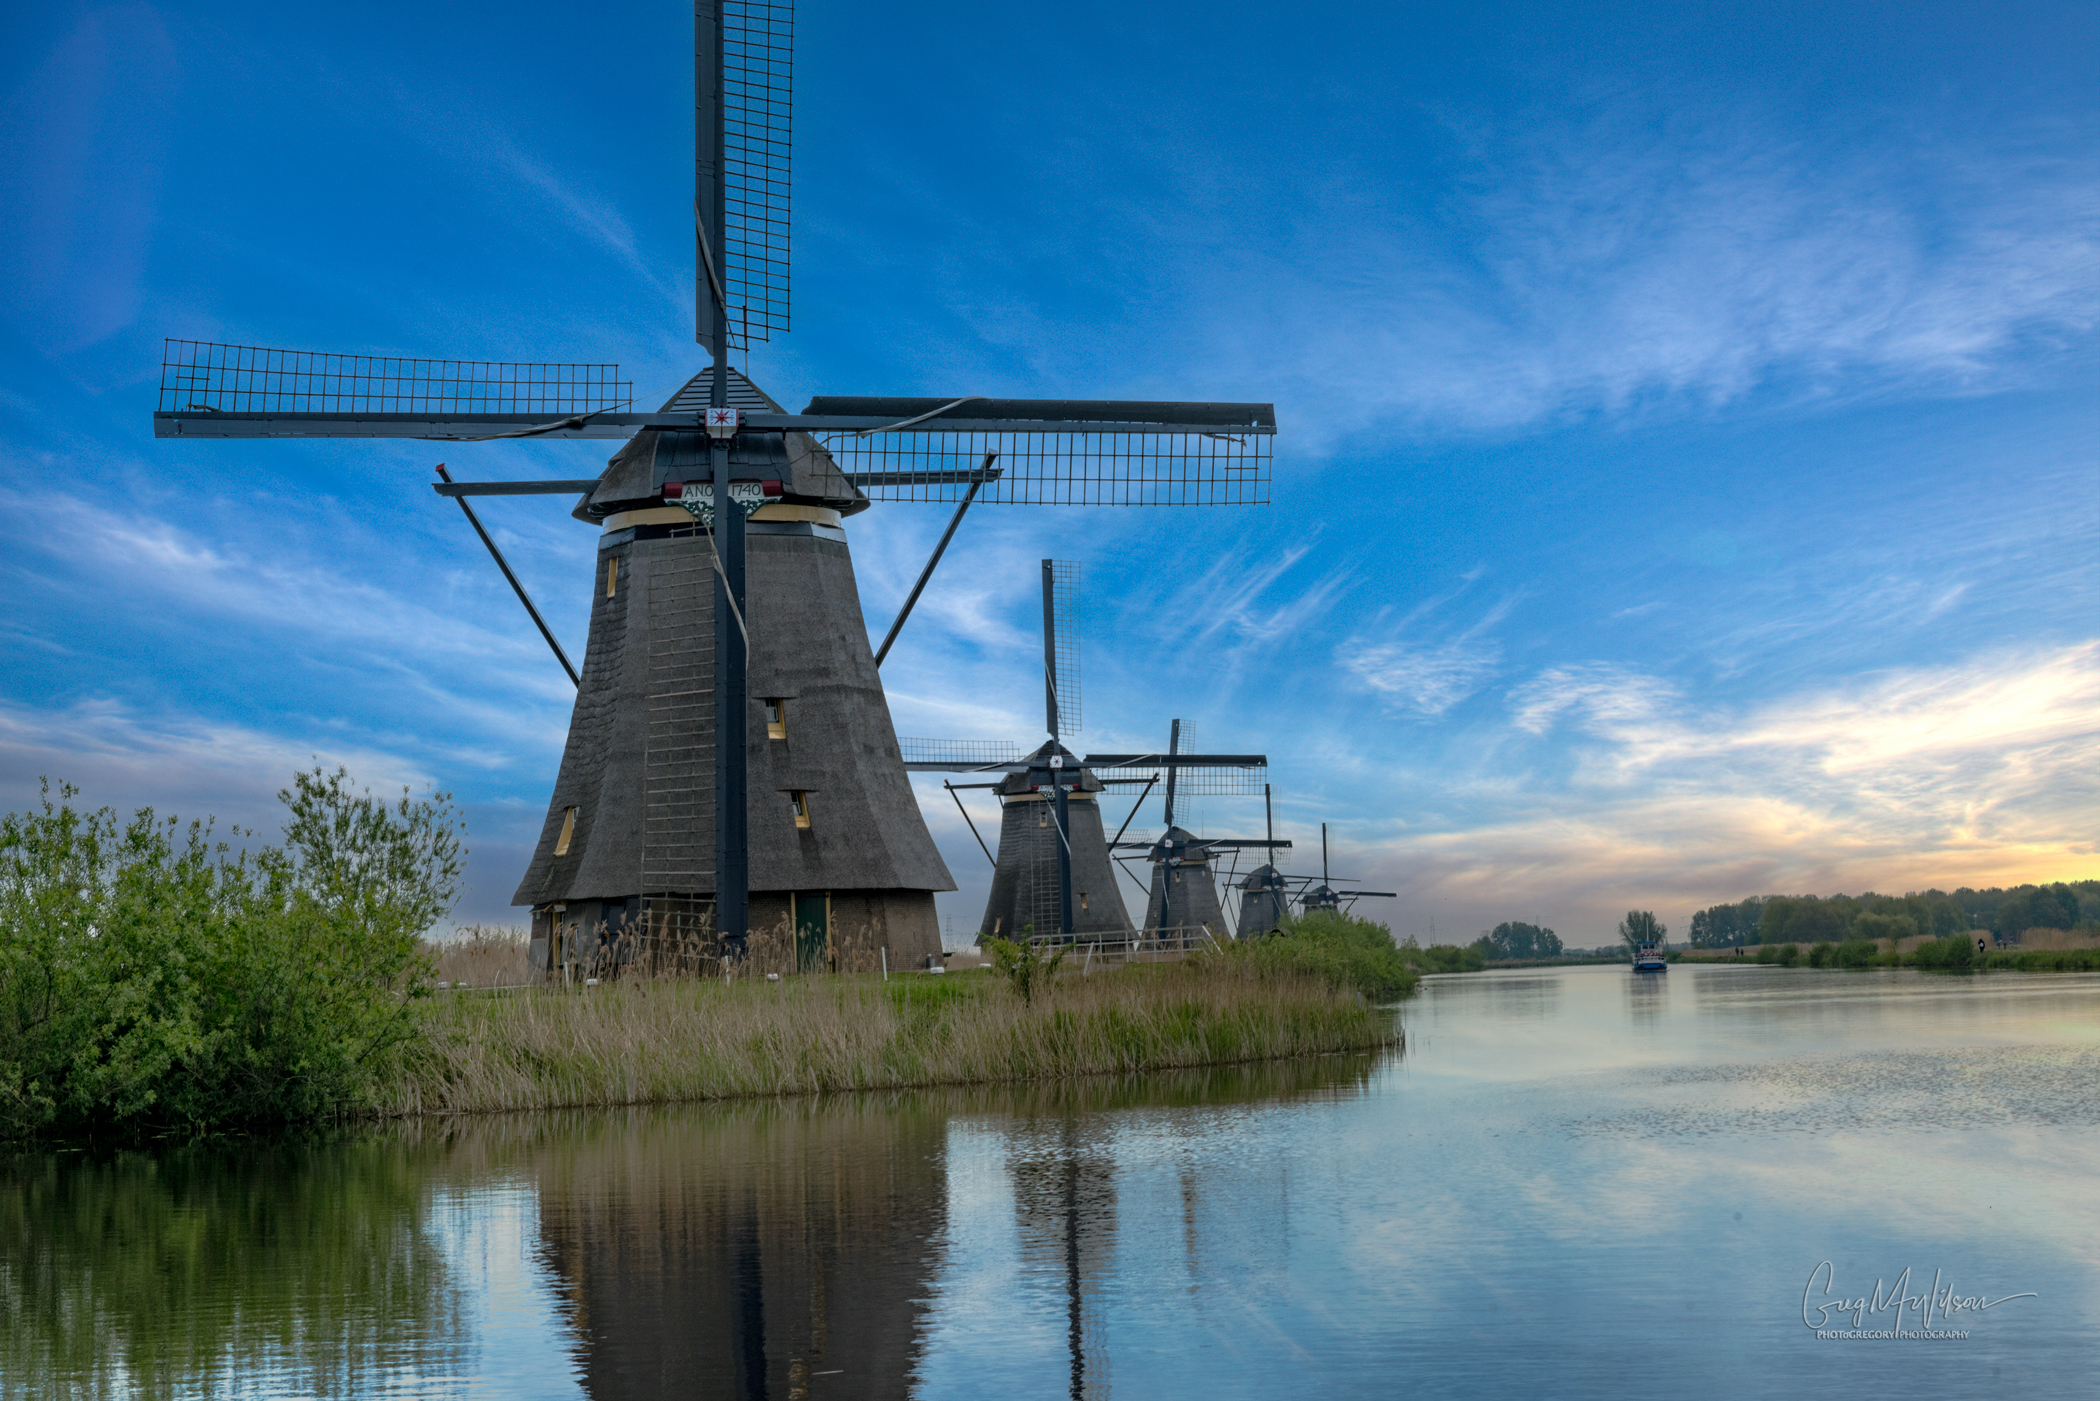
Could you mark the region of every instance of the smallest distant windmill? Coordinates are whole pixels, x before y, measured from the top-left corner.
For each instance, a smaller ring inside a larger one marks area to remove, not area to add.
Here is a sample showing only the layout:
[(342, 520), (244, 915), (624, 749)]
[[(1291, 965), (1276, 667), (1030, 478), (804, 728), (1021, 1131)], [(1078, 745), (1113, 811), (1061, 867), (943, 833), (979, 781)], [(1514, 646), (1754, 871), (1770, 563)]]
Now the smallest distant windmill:
[[(1329, 872), (1327, 822), (1321, 824), (1322, 842), (1322, 874), (1319, 886), (1304, 891), (1299, 900), (1303, 912), (1309, 914), (1317, 912), (1345, 913), (1352, 909), (1357, 900), (1364, 898), (1397, 898), (1397, 893), (1356, 890), (1344, 892), (1334, 889)], [(1309, 881), (1309, 876), (1298, 879)]]
[(1017, 937), (1021, 932), (1068, 941), (1081, 934), (1129, 937), (1135, 933), (1116, 883), (1110, 855), (1130, 823), (1108, 840), (1100, 808), (1100, 794), (1114, 788), (1141, 788), (1132, 817), (1162, 776), (1224, 769), (1257, 775), (1266, 768), (1266, 755), (1106, 754), (1077, 757), (1061, 740), (1080, 728), (1079, 564), (1042, 560), (1045, 720), (1049, 740), (1024, 756), (1017, 745), (996, 742), (901, 739), (908, 771), (1001, 774), (999, 780), (978, 784), (946, 784), (961, 808), (960, 790), (988, 787), (1003, 805), (998, 853), (995, 857), (964, 808), (963, 815), (995, 870), (979, 937)]

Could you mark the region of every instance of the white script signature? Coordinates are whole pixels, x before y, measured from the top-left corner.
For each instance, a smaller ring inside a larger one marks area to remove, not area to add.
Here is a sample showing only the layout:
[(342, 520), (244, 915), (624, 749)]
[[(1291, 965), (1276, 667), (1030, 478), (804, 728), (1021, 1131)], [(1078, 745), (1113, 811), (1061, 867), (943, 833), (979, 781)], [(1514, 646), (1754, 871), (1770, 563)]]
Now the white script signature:
[[(1920, 1328), (1930, 1328), (1935, 1317), (1945, 1320), (1964, 1312), (1982, 1312), (2012, 1299), (2038, 1297), (2034, 1292), (2011, 1294), (1994, 1299), (1982, 1294), (1958, 1295), (1952, 1283), (1942, 1283), (1942, 1270), (1935, 1268), (1931, 1287), (1922, 1296), (1911, 1292), (1911, 1271), (1908, 1267), (1886, 1288), (1878, 1278), (1870, 1296), (1831, 1298), (1835, 1290), (1833, 1264), (1826, 1259), (1813, 1269), (1804, 1288), (1802, 1311), (1803, 1324), (1812, 1329), (1828, 1329), (1832, 1318), (1850, 1316), (1854, 1330), (1863, 1327), (1867, 1315), (1894, 1311), (1899, 1325), (1905, 1309), (1920, 1315), (1916, 1322)], [(1820, 1280), (1824, 1303), (1810, 1302)]]

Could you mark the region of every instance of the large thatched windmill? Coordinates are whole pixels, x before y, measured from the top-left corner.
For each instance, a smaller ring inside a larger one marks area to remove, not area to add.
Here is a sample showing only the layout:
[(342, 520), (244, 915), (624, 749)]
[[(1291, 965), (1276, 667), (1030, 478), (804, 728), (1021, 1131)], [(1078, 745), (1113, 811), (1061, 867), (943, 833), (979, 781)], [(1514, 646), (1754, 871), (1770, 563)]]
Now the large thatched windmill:
[(842, 520), (875, 500), (957, 501), (1026, 504), (1206, 505), (1264, 503), (1275, 416), (1267, 404), (817, 397), (794, 415), (729, 368), (730, 351), (788, 329), (788, 192), (792, 6), (748, 0), (695, 0), (697, 338), (714, 361), (655, 413), (636, 412), (616, 366), (411, 360), (169, 341), (154, 426), (158, 437), (604, 438), (629, 440), (595, 480), (439, 484), (446, 496), (583, 493), (574, 514), (600, 528), (591, 628), (568, 741), (537, 849), (515, 899), (533, 908), (534, 952), (544, 968), (574, 955), (577, 940), (638, 926), (650, 937), (739, 956), (750, 925), (787, 917), (816, 950), (835, 921), (858, 924), (902, 960), (938, 949), (932, 893), (953, 885), (917, 810), (896, 742), (859, 603)]

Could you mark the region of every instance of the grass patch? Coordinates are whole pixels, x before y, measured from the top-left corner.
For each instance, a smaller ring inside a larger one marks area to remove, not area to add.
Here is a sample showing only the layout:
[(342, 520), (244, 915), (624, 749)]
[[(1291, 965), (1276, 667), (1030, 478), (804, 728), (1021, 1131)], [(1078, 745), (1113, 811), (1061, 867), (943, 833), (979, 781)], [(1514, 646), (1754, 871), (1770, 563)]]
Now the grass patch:
[(397, 1115), (619, 1105), (1052, 1079), (1236, 1063), (1380, 1047), (1398, 1037), (1390, 1017), (1324, 978), (1257, 958), (1227, 956), (1059, 977), (1037, 987), (1026, 1001), (988, 972), (897, 979), (841, 975), (764, 981), (636, 980), (589, 989), (435, 999), (423, 1037), (400, 1056), (400, 1077), (377, 1091), (376, 1112)]

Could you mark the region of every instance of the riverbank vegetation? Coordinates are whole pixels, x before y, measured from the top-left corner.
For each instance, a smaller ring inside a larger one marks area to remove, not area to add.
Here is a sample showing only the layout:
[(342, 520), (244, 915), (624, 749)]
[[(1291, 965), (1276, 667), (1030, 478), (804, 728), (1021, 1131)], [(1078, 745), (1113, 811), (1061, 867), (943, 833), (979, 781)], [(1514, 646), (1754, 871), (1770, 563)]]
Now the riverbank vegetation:
[(1930, 972), (2100, 972), (2100, 948), (2062, 949), (1978, 949), (1966, 934), (1946, 938), (1925, 940), (1904, 951), (1883, 947), (1868, 939), (1852, 939), (1837, 943), (1761, 945), (1753, 959), (1756, 963), (1839, 969), (1890, 968), (1905, 967)]
[(2100, 879), (1980, 890), (1964, 887), (1949, 893), (1936, 889), (1904, 895), (1765, 896), (1709, 907), (1693, 915), (1689, 940), (1696, 947), (1837, 943), (1850, 939), (1944, 938), (1973, 931), (1988, 931), (1997, 942), (2016, 943), (2035, 930), (2100, 932)]
[(419, 1035), (418, 1001), (429, 991), (428, 964), (418, 940), (455, 901), (464, 851), (448, 797), (381, 799), (317, 768), (279, 795), (287, 809), (282, 844), (259, 844), (251, 832), (232, 831), (242, 847), (215, 839), (211, 826), (140, 812), (125, 824), (112, 811), (77, 812), (70, 787), (45, 792), (40, 811), (0, 816), (0, 1136), (103, 1134), (131, 1136), (217, 1125), (311, 1120), (358, 1102), (393, 1054)]
[(1290, 918), (1280, 931), (1265, 937), (1222, 946), (1219, 956), (1236, 961), (1263, 975), (1306, 975), (1340, 988), (1351, 989), (1374, 1001), (1390, 1001), (1412, 994), (1419, 981), (1419, 973), (1410, 964), (1410, 952), (1395, 944), (1388, 926), (1363, 917), (1335, 912), (1317, 911)]
[(423, 1037), (403, 1052), (400, 1072), (377, 1089), (371, 1108), (389, 1115), (630, 1104), (1048, 1079), (1244, 1062), (1379, 1047), (1397, 1035), (1389, 1015), (1324, 979), (1242, 958), (1223, 957), (1062, 974), (1021, 997), (991, 970), (892, 979), (864, 974), (759, 980), (636, 980), (591, 988), (514, 994), (458, 993), (437, 999)]
[(110, 811), (77, 812), (64, 785), (34, 812), (0, 816), (0, 1140), (46, 1136), (130, 1139), (378, 1114), (606, 1104), (1085, 1076), (1285, 1058), (1385, 1046), (1397, 1032), (1373, 1001), (1405, 994), (1416, 982), (1382, 927), (1347, 918), (1300, 921), (1289, 938), (1231, 945), (1180, 964), (1110, 968), (1032, 961), (1023, 990), (988, 970), (940, 977), (867, 974), (623, 980), (600, 987), (524, 986), (521, 942), (512, 932), (479, 930), (439, 946), (424, 941), (458, 896), (464, 833), (447, 796), (379, 798), (317, 768), (284, 791), (285, 833), (276, 844), (142, 811), (126, 824)]

